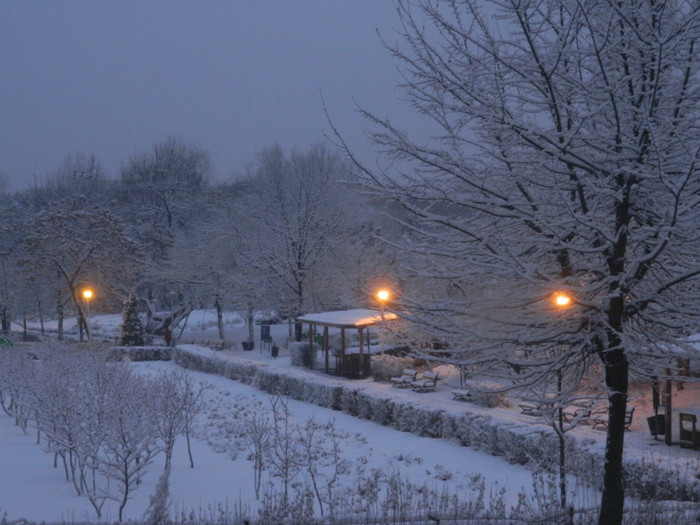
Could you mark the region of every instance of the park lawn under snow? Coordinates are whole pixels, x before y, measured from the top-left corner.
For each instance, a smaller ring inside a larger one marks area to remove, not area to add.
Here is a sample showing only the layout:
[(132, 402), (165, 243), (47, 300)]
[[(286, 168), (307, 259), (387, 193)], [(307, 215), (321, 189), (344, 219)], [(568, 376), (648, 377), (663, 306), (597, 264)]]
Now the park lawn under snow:
[[(451, 489), (468, 493), (474, 474), (482, 474), (488, 491), (506, 490), (508, 504), (515, 504), (519, 491), (532, 492), (532, 474), (530, 470), (445, 440), (418, 437), (335, 411), (288, 399), (293, 421), (301, 426), (312, 417), (316, 423), (331, 421), (350, 435), (340, 446), (355, 467), (368, 471), (373, 468), (398, 472), (415, 483), (438, 487), (447, 479)], [(197, 439), (193, 440), (195, 468), (190, 469), (183, 436), (177, 442), (170, 481), (170, 509), (172, 517), (191, 514), (213, 520), (224, 510), (233, 514), (236, 507), (243, 501), (244, 512), (254, 518), (257, 514), (253, 480), (253, 467), (245, 452), (233, 448), (224, 428), (236, 424), (235, 414), (241, 406), (257, 403), (269, 407), (271, 396), (250, 386), (213, 375), (191, 372), (200, 380), (213, 386), (207, 393), (206, 410), (200, 415), (196, 427)], [(62, 467), (53, 468), (53, 456), (45, 453), (30, 430), (26, 436), (8, 416), (0, 415), (0, 520), (5, 512), (9, 520), (58, 521), (95, 520), (95, 513), (86, 499), (76, 495), (71, 483), (65, 481)], [(677, 462), (687, 458), (692, 463), (696, 453), (652, 442), (644, 428), (647, 408), (638, 398), (639, 416), (627, 438), (626, 454), (650, 455)], [(142, 485), (135, 491), (125, 510), (125, 520), (143, 518), (164, 464), (162, 454), (151, 465)], [(204, 341), (218, 339), (213, 312), (195, 312), (182, 339)], [(436, 392), (416, 398), (419, 403), (435, 402), (456, 407), (465, 406), (450, 399), (448, 383), (456, 378), (448, 378)], [(575, 490), (573, 479), (569, 486), (572, 492), (570, 501), (578, 508), (597, 505), (597, 496), (589, 490)], [(247, 331), (236, 315), (227, 317), (226, 337), (237, 344), (246, 338)], [(177, 364), (170, 362), (133, 363), (136, 369), (145, 373), (176, 369)], [(512, 421), (523, 421), (517, 410), (491, 409), (469, 405), (469, 410), (485, 410), (496, 417)], [(119, 316), (100, 316), (96, 321), (103, 335), (114, 334), (119, 324)], [(232, 353), (267, 361), (271, 366), (288, 367), (288, 355), (275, 360), (257, 351)], [(274, 325), (272, 335), (278, 343), (284, 342), (287, 331), (286, 325)], [(697, 388), (680, 396), (692, 408), (698, 408)], [(583, 428), (575, 432), (597, 438), (603, 446), (604, 432)], [(368, 387), (384, 388), (393, 395), (406, 396), (414, 393), (396, 391), (385, 385), (369, 382)], [(116, 505), (104, 508), (103, 521), (116, 520)]]
[[(443, 479), (451, 473), (453, 487), (463, 484), (469, 486), (473, 473), (484, 475), (487, 487), (506, 489), (509, 503), (514, 504), (519, 491), (531, 488), (531, 472), (525, 468), (508, 464), (505, 460), (474, 451), (446, 441), (420, 437), (391, 429), (328, 409), (289, 400), (293, 420), (301, 424), (312, 417), (318, 423), (334, 420), (337, 428), (344, 429), (351, 435), (341, 443), (343, 451), (355, 466), (364, 465), (366, 469), (379, 468), (386, 472), (396, 469), (403, 476), (417, 483), (440, 486)], [(233, 407), (249, 400), (257, 400), (268, 405), (270, 396), (249, 386), (223, 378), (196, 372), (191, 373), (214, 388), (207, 391), (206, 411), (201, 414), (197, 426), (197, 434), (203, 439), (207, 434), (209, 443), (202, 439), (194, 439), (194, 469), (190, 469), (184, 438), (179, 438), (174, 456), (170, 484), (171, 512), (216, 516), (220, 507), (228, 507), (231, 511), (240, 501), (250, 505), (249, 513), (255, 517), (255, 500), (252, 463), (246, 459), (246, 452), (239, 452), (235, 460), (231, 460), (230, 443), (219, 432), (222, 425), (236, 421)], [(32, 521), (95, 520), (95, 515), (87, 500), (76, 495), (71, 484), (65, 480), (62, 467), (53, 468), (53, 456), (44, 452), (32, 433), (25, 434), (4, 414), (0, 419), (0, 465), (0, 513), (6, 513), (9, 520), (24, 518)], [(142, 484), (126, 507), (125, 519), (143, 518), (165, 460), (162, 455), (156, 458)], [(177, 368), (173, 362), (151, 362), (132, 365), (145, 372)], [(115, 521), (115, 505), (104, 510), (103, 521)]]

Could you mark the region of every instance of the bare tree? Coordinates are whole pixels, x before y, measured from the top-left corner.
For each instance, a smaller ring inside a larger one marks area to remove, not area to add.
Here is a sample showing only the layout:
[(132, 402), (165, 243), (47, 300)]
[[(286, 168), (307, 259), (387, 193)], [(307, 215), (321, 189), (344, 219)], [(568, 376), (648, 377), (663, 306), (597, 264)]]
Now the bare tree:
[(283, 507), (289, 504), (289, 487), (293, 480), (301, 471), (303, 464), (299, 435), (301, 431), (291, 418), (291, 411), (288, 406), (288, 399), (280, 395), (276, 395), (270, 398), (272, 423), (270, 427), (270, 444), (268, 448), (268, 462), (271, 475), (280, 479), (283, 487)]
[(18, 306), (18, 297), (24, 295), (18, 293), (21, 285), (19, 268), (17, 264), (17, 248), (21, 243), (21, 223), (25, 211), (7, 196), (0, 195), (0, 320), (0, 330), (5, 333), (9, 333), (13, 309)]
[(18, 196), (22, 200), (37, 208), (42, 208), (72, 196), (81, 196), (89, 201), (102, 199), (114, 195), (115, 185), (108, 177), (107, 172), (95, 154), (75, 153), (64, 158), (63, 164), (45, 176), (42, 181)]
[(347, 170), (340, 158), (320, 144), (303, 153), (293, 152), (287, 157), (279, 146), (263, 151), (259, 156), (256, 178), (256, 198), (251, 201), (248, 212), (255, 220), (257, 227), (251, 232), (257, 236), (250, 239), (264, 268), (272, 274), (284, 287), (290, 299), (293, 318), (308, 308), (309, 292), (314, 273), (328, 257), (333, 246), (343, 243), (348, 237), (348, 206), (344, 205), (341, 181)]
[[(171, 137), (153, 146), (152, 151), (135, 155), (126, 162), (121, 172), (121, 184), (125, 218), (132, 224), (147, 254), (146, 267), (138, 292), (147, 309), (146, 333), (152, 335), (162, 335), (167, 331), (172, 332), (176, 327), (176, 318), (185, 319), (192, 307), (192, 300), (189, 288), (179, 277), (180, 268), (174, 267), (171, 261), (171, 252), (176, 236), (187, 230), (202, 215), (206, 215), (206, 211), (202, 209), (202, 194), (208, 183), (210, 165), (208, 153), (199, 147)], [(171, 314), (159, 315), (161, 321), (155, 321), (150, 314), (168, 309)]]
[(184, 434), (187, 436), (187, 444), (191, 467), (194, 467), (189, 437), (192, 421), (202, 407), (202, 395), (208, 387), (197, 381), (187, 371), (175, 371), (173, 372), (164, 372), (158, 375), (153, 384), (154, 423), (157, 431), (157, 435), (161, 439), (166, 458), (165, 469), (170, 469), (173, 450), (177, 437)]
[(208, 154), (202, 149), (171, 137), (153, 147), (153, 151), (133, 156), (123, 167), (121, 180), (123, 188), (128, 198), (127, 202), (134, 215), (142, 240), (149, 248), (149, 252), (155, 260), (162, 260), (171, 244), (174, 233), (188, 223), (196, 209), (195, 203), (197, 195), (203, 190), (207, 183), (210, 169)]
[(152, 390), (143, 378), (134, 381), (130, 380), (123, 382), (119, 385), (122, 389), (122, 399), (114, 408), (113, 416), (110, 422), (109, 433), (103, 444), (99, 466), (99, 471), (116, 485), (117, 492), (107, 486), (105, 494), (119, 503), (118, 518), (122, 522), (124, 509), (133, 491), (137, 488), (153, 459), (160, 451), (158, 436), (153, 424), (154, 418), (151, 400)]
[(250, 452), (250, 456), (253, 462), (254, 486), (256, 499), (259, 499), (262, 476), (265, 466), (265, 459), (270, 449), (271, 427), (270, 421), (267, 414), (256, 411), (251, 414), (244, 420), (245, 434), (245, 443)]
[(102, 296), (120, 297), (123, 289), (129, 287), (129, 281), (137, 276), (142, 259), (140, 245), (130, 236), (122, 222), (107, 207), (89, 202), (79, 197), (71, 197), (39, 212), (28, 221), (26, 235), (23, 240), (20, 263), (27, 276), (49, 277), (57, 274), (63, 283), (78, 314), (80, 325), (89, 331), (79, 289), (84, 285), (99, 286)]
[[(463, 0), (450, 2), (399, 1), (397, 8), (401, 25), (399, 43), (387, 45), (404, 69), (406, 92), (413, 107), (424, 117), (433, 138), (416, 142), (385, 120), (366, 113), (373, 125), (372, 139), (391, 161), (384, 170), (357, 165), (367, 184), (383, 197), (395, 200), (405, 211), (401, 221), (408, 242), (402, 244), (405, 252), (414, 254), (403, 268), (415, 285), (403, 295), (404, 314), (433, 335), (451, 343), (442, 359), (497, 369), (504, 361), (522, 371), (506, 376), (524, 386), (551, 380), (551, 371), (590, 363), (589, 356), (596, 356), (604, 369), (601, 380), (608, 395), (608, 423), (600, 523), (621, 523), (624, 500), (622, 469), (625, 412), (630, 375), (650, 376), (669, 366), (673, 377), (674, 348), (697, 324), (699, 312), (700, 239), (698, 235), (700, 134), (698, 130), (700, 6), (693, 0), (632, 0), (492, 1)], [(573, 299), (572, 306), (559, 310), (548, 301), (555, 290), (566, 290)]]

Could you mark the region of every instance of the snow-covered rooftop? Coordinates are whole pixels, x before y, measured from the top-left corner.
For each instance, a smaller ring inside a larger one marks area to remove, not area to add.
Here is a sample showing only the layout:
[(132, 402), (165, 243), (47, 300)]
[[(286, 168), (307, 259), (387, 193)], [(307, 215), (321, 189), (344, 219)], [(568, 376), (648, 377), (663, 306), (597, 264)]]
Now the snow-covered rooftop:
[(397, 315), (390, 312), (382, 312), (370, 309), (351, 309), (353, 310), (331, 311), (305, 315), (298, 318), (300, 322), (339, 328), (360, 328), (377, 324), (383, 322), (397, 319)]

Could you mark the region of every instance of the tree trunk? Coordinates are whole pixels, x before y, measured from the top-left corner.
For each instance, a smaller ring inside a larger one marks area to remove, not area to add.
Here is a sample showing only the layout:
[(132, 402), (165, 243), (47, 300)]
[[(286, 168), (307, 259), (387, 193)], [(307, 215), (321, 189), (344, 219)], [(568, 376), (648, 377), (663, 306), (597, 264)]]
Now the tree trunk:
[(44, 324), (43, 315), (42, 304), (40, 299), (38, 299), (37, 302), (39, 319), (40, 323), (40, 328), (42, 337), (45, 335), (44, 330)]
[(254, 342), (254, 312), (252, 304), (249, 303), (247, 310), (247, 318), (248, 338), (248, 342)]
[(215, 306), (217, 314), (217, 321), (219, 337), (222, 341), (225, 340), (224, 326), (223, 321), (222, 305), (221, 304), (220, 296), (216, 295)]
[(608, 392), (609, 405), (608, 412), (608, 421), (602, 498), (599, 517), (599, 525), (617, 525), (622, 523), (625, 496), (622, 476), (623, 470), (622, 466), (625, 432), (625, 418), (627, 398), (629, 368), (626, 356), (617, 335), (612, 335), (609, 349), (603, 349), (601, 354), (605, 367), (605, 379)]
[(10, 332), (10, 325), (6, 307), (3, 307), (2, 320), (2, 331), (7, 334)]
[(63, 323), (64, 319), (63, 312), (63, 307), (61, 299), (60, 292), (57, 292), (57, 316), (58, 320), (57, 335), (59, 341), (63, 341)]

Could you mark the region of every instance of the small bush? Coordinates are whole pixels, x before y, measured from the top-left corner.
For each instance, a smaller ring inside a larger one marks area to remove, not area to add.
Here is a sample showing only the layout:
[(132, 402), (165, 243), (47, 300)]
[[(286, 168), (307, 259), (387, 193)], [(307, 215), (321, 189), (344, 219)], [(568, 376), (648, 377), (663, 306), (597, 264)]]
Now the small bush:
[(371, 369), (373, 378), (377, 381), (389, 381), (391, 377), (400, 377), (404, 368), (412, 368), (414, 360), (412, 358), (404, 357), (397, 357), (385, 354), (371, 356)]

